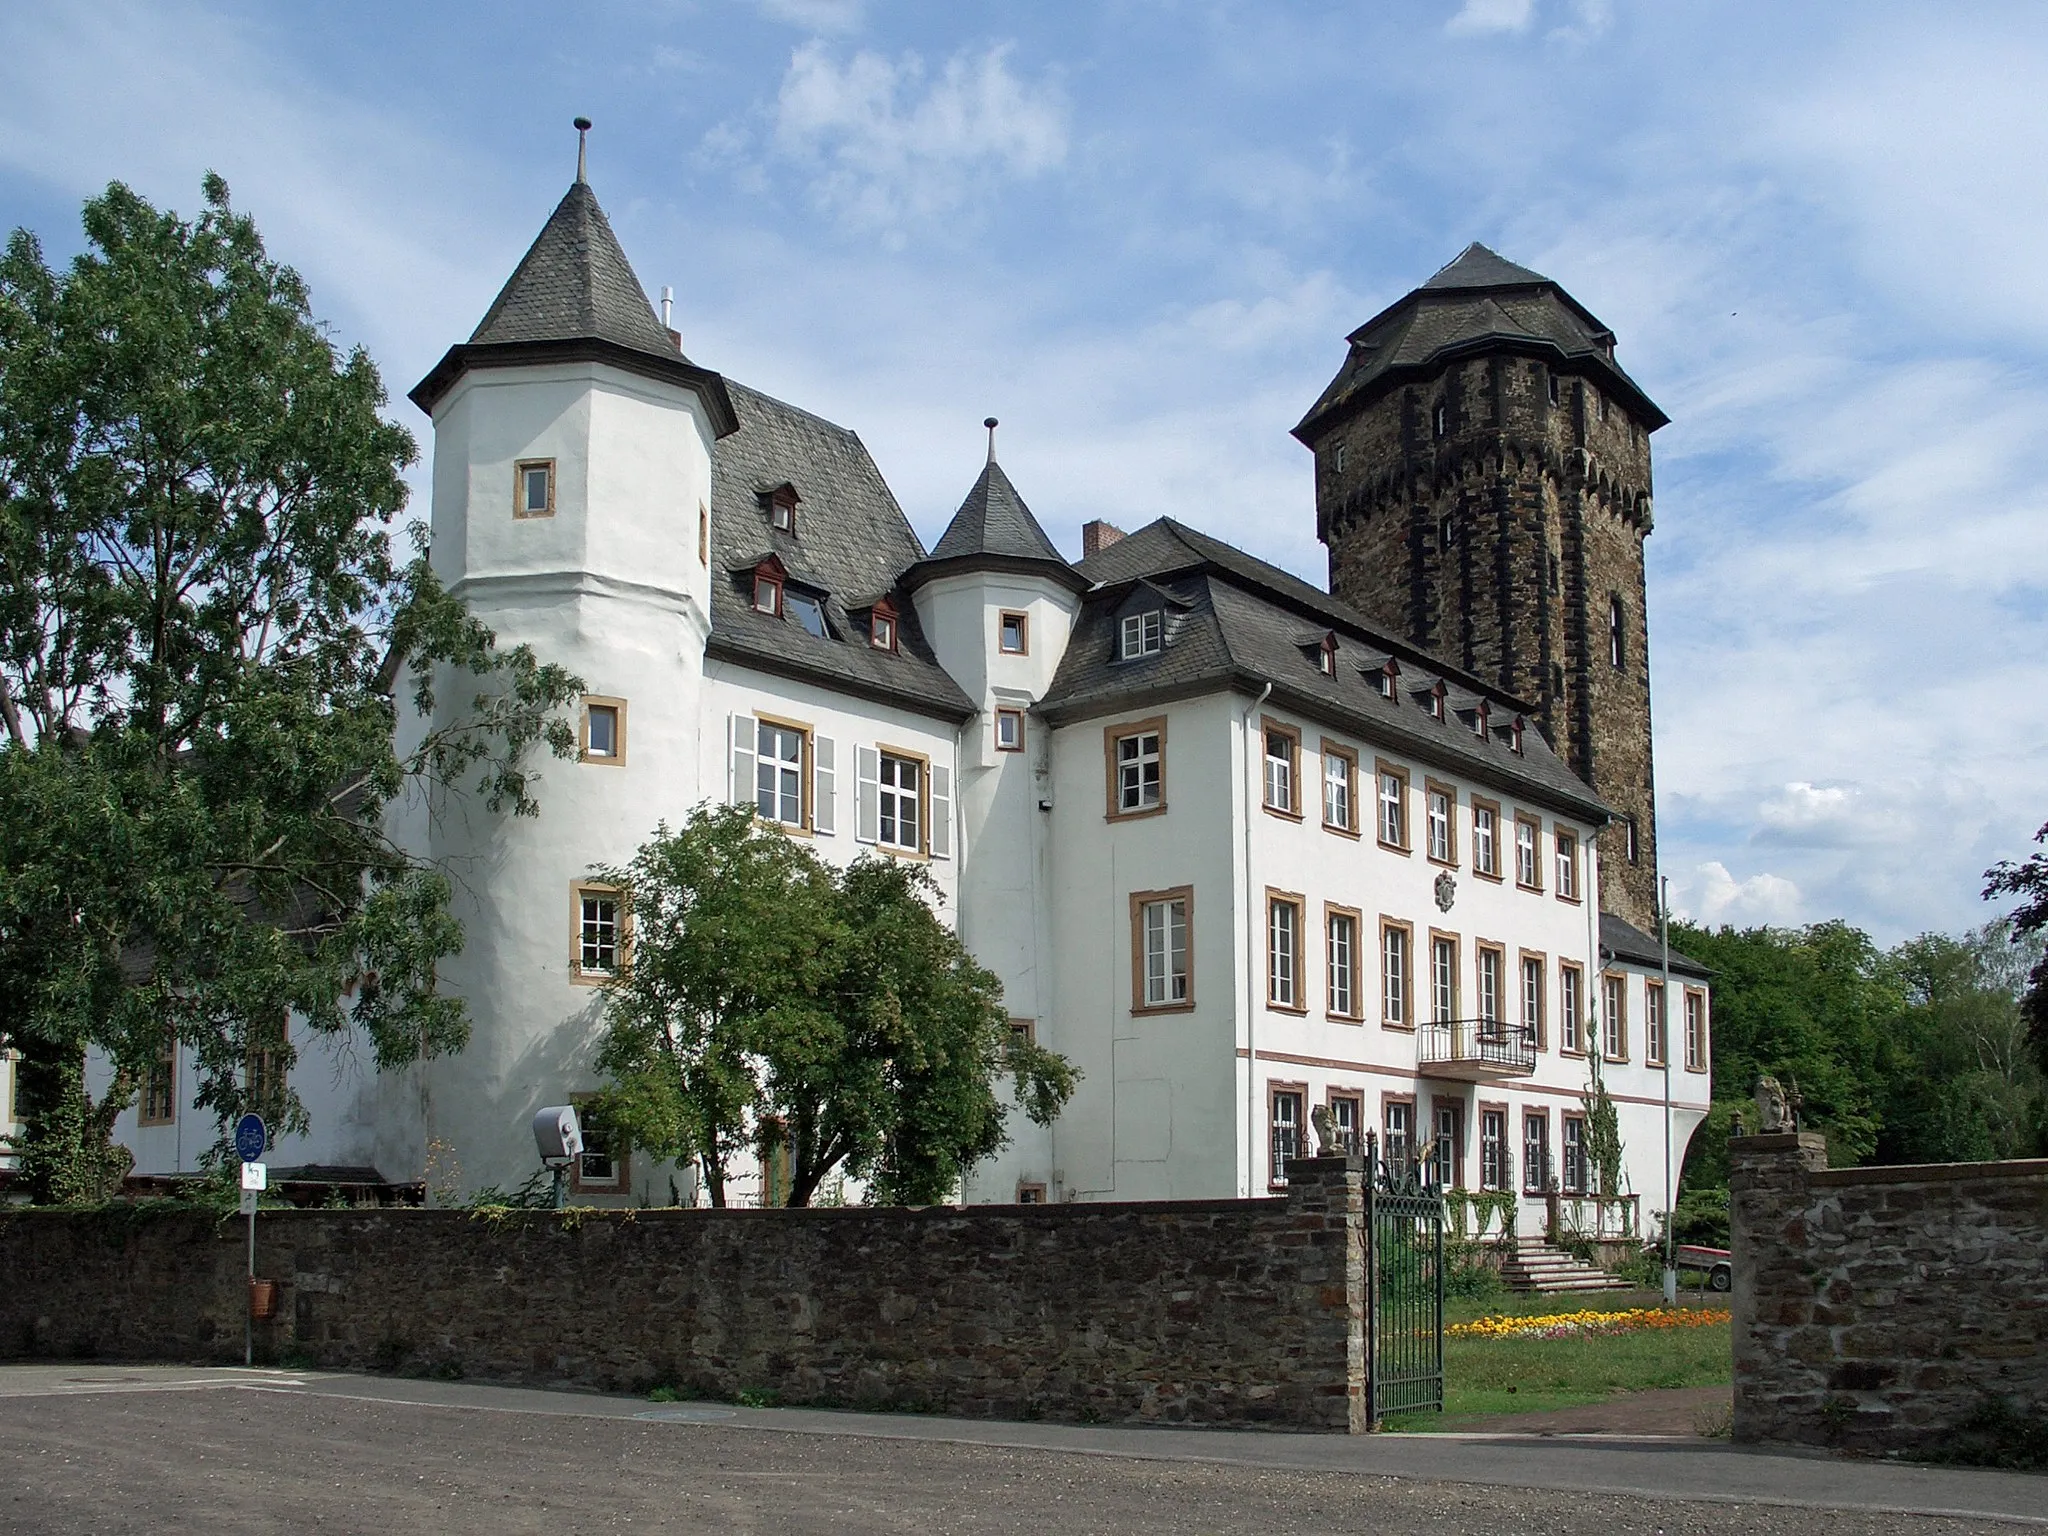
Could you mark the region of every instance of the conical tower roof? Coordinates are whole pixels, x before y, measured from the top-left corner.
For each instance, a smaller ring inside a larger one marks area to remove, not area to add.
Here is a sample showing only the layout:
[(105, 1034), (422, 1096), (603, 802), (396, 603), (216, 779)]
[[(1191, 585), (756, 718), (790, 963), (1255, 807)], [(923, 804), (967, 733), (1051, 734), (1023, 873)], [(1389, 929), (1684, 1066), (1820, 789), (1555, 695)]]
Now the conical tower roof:
[(1060, 554), (997, 461), (992, 456), (930, 554), (905, 577), (911, 587), (949, 570), (998, 569), (1047, 575), (1079, 591), (1090, 585)]
[(470, 338), (472, 344), (601, 339), (664, 357), (677, 356), (677, 348), (651, 305), (589, 184), (580, 180), (572, 184)]
[(1550, 281), (1536, 272), (1509, 261), (1481, 243), (1473, 241), (1457, 257), (1421, 286), (1426, 290), (1440, 290), (1544, 285)]

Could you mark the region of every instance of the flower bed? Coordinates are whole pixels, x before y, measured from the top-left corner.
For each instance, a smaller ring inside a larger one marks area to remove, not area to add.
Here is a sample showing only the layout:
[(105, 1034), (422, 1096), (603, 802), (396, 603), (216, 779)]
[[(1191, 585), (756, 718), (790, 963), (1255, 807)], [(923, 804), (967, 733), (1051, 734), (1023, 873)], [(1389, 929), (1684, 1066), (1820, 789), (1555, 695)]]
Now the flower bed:
[(1644, 1330), (1705, 1327), (1730, 1321), (1728, 1309), (1655, 1307), (1612, 1311), (1585, 1310), (1558, 1314), (1489, 1316), (1465, 1323), (1449, 1324), (1445, 1330), (1446, 1337), (1490, 1339), (1513, 1338), (1559, 1339), (1618, 1334)]

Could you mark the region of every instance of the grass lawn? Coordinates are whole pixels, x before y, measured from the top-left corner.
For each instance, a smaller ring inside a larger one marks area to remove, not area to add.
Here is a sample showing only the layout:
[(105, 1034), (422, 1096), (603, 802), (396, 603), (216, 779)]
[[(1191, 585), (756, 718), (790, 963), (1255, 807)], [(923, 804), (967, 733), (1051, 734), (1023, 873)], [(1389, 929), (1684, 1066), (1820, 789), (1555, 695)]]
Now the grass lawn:
[[(1412, 1414), (1387, 1419), (1386, 1428), (1410, 1431), (1455, 1427), (1450, 1421), (1481, 1415), (1542, 1411), (1600, 1401), (1618, 1393), (1649, 1389), (1722, 1385), (1732, 1381), (1730, 1327), (1723, 1323), (1694, 1328), (1642, 1330), (1619, 1335), (1568, 1339), (1445, 1339), (1445, 1414)], [(1616, 1292), (1589, 1297), (1562, 1295), (1519, 1297), (1484, 1303), (1449, 1299), (1445, 1308), (1447, 1325), (1493, 1315), (1533, 1315), (1588, 1310), (1616, 1311), (1663, 1304), (1658, 1292)], [(1726, 1307), (1726, 1297), (1711, 1297), (1705, 1302), (1681, 1293), (1680, 1306)]]

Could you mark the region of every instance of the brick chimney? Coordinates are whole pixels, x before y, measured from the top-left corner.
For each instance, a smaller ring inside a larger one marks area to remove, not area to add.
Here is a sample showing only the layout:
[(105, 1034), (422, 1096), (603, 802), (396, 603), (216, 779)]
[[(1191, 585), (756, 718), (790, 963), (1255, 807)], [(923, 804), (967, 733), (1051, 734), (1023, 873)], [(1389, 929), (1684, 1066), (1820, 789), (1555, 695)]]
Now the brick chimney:
[(1081, 530), (1083, 555), (1084, 559), (1092, 557), (1125, 538), (1124, 531), (1102, 520), (1091, 520), (1083, 525)]

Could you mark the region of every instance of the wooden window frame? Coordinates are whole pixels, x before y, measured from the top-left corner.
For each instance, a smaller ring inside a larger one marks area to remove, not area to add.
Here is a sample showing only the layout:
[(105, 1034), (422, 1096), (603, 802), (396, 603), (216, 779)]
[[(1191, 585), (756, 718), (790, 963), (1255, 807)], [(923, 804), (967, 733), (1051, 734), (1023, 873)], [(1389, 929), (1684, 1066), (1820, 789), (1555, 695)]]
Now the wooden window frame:
[[(1524, 1195), (1540, 1195), (1547, 1192), (1545, 1163), (1555, 1166), (1556, 1141), (1554, 1137), (1552, 1106), (1524, 1102), (1519, 1111), (1519, 1146), (1523, 1166), (1519, 1186)], [(1533, 1119), (1540, 1122), (1544, 1128), (1542, 1138), (1543, 1156), (1540, 1160), (1529, 1157), (1528, 1123)]]
[[(1458, 828), (1459, 794), (1455, 787), (1442, 781), (1425, 777), (1423, 791), (1423, 810), (1424, 851), (1427, 862), (1454, 869), (1458, 866)], [(1430, 797), (1439, 794), (1444, 795), (1446, 803), (1445, 835), (1446, 853), (1441, 857), (1429, 851), (1430, 833)]]
[[(1156, 890), (1135, 891), (1130, 894), (1132, 1006), (1132, 1015), (1152, 1015), (1192, 1012), (1196, 1006), (1196, 957), (1195, 904), (1192, 884)], [(1178, 901), (1184, 903), (1185, 951), (1187, 994), (1184, 1000), (1147, 1003), (1145, 996), (1144, 910), (1148, 905)]]
[[(1358, 909), (1325, 901), (1323, 908), (1323, 923), (1326, 1018), (1349, 1024), (1363, 1024), (1365, 1016), (1363, 1007), (1361, 954), (1364, 931), (1363, 913)], [(1333, 1005), (1335, 988), (1331, 985), (1331, 920), (1342, 917), (1352, 922), (1351, 990), (1353, 1007), (1349, 1012), (1338, 1012)]]
[[(1627, 972), (1602, 971), (1603, 990), (1601, 1002), (1599, 1045), (1603, 1062), (1626, 1063), (1630, 1060), (1629, 1048)], [(1620, 1005), (1614, 1012), (1613, 1025), (1613, 1037), (1619, 1049), (1611, 1055), (1608, 1050), (1610, 1022), (1608, 1004), (1608, 985), (1614, 982)]]
[[(1559, 979), (1558, 995), (1559, 1007), (1557, 1012), (1559, 1051), (1561, 1055), (1582, 1058), (1587, 1054), (1585, 968), (1580, 963), (1561, 959), (1558, 965)], [(1567, 989), (1563, 978), (1568, 974), (1577, 978), (1578, 1006), (1575, 1017), (1564, 1007)], [(1579, 1044), (1575, 1046), (1568, 1043), (1575, 1034)]]
[[(1471, 841), (1473, 860), (1472, 871), (1475, 877), (1497, 884), (1505, 883), (1502, 860), (1502, 828), (1504, 824), (1501, 806), (1496, 802), (1475, 796), (1469, 802), (1473, 821)], [(1492, 843), (1493, 849), (1493, 867), (1491, 871), (1481, 868), (1478, 861), (1480, 845), (1478, 820), (1481, 810), (1491, 813), (1493, 821)]]
[[(754, 806), (757, 820), (788, 835), (806, 837), (814, 836), (815, 729), (810, 723), (759, 713), (752, 716), (756, 733), (755, 746), (756, 779)], [(798, 734), (801, 739), (798, 773), (799, 779), (800, 823), (790, 823), (761, 815), (758, 808), (759, 734), (761, 725)]]
[[(557, 509), (557, 461), (551, 457), (515, 460), (515, 474), (513, 515), (515, 520), (536, 520), (555, 517)], [(545, 471), (547, 479), (547, 495), (545, 510), (527, 510), (526, 479), (529, 472), (536, 469)]]
[(1475, 1098), (1474, 1144), (1478, 1174), (1477, 1187), (1482, 1190), (1507, 1193), (1512, 1187), (1511, 1181), (1505, 1180), (1495, 1184), (1487, 1184), (1485, 1164), (1485, 1117), (1492, 1112), (1501, 1115), (1502, 1131), (1502, 1153), (1512, 1158), (1515, 1130), (1513, 1108), (1509, 1101), (1493, 1101)]
[[(1382, 758), (1375, 758), (1375, 790), (1374, 815), (1376, 841), (1379, 847), (1406, 856), (1411, 856), (1413, 821), (1408, 801), (1412, 790), (1409, 770)], [(1391, 776), (1400, 783), (1399, 806), (1401, 841), (1389, 842), (1385, 836), (1385, 824), (1382, 812), (1382, 778)]]
[[(1548, 1047), (1549, 1002), (1550, 996), (1547, 953), (1524, 948), (1517, 951), (1516, 983), (1523, 1026), (1530, 1028), (1535, 1050), (1540, 1052)], [(1532, 961), (1536, 964), (1539, 983), (1537, 1012), (1533, 1022), (1526, 1017), (1527, 992), (1524, 983), (1525, 967)]]
[[(1025, 610), (998, 610), (998, 654), (1013, 656), (1026, 656), (1030, 655), (1029, 642), (1029, 615)], [(1016, 622), (1019, 644), (1014, 648), (1004, 644), (1006, 626), (1013, 618)]]
[[(1428, 972), (1431, 1007), (1430, 1023), (1452, 1023), (1460, 1018), (1460, 989), (1462, 965), (1462, 935), (1432, 926), (1429, 930)], [(1448, 942), (1451, 947), (1450, 989), (1449, 1012), (1443, 1020), (1436, 1017), (1436, 947), (1439, 942)]]
[[(178, 1086), (178, 1052), (175, 1032), (166, 1026), (164, 1048), (144, 1074), (138, 1087), (137, 1108), (137, 1124), (139, 1128), (170, 1126), (176, 1123), (179, 1097)], [(161, 1116), (151, 1115), (150, 1090), (153, 1071), (168, 1068), (168, 1084), (165, 1096), (168, 1111)], [(9, 1089), (6, 1121), (0, 1121), (0, 1134), (15, 1122), (14, 1101), (18, 1088), (18, 1053), (9, 1052)]]
[[(1379, 921), (1375, 968), (1378, 973), (1381, 1027), (1412, 1033), (1416, 1027), (1415, 991), (1416, 963), (1415, 928), (1412, 922), (1382, 913)], [(1404, 936), (1404, 951), (1405, 969), (1402, 978), (1402, 1009), (1400, 1018), (1388, 1018), (1387, 1013), (1387, 963), (1386, 934), (1390, 929), (1399, 930)]]
[(1390, 1156), (1390, 1139), (1388, 1135), (1388, 1109), (1395, 1105), (1404, 1105), (1408, 1111), (1408, 1136), (1404, 1162), (1410, 1167), (1418, 1166), (1416, 1156), (1420, 1148), (1417, 1092), (1413, 1087), (1403, 1090), (1385, 1089), (1380, 1092), (1376, 1129), (1379, 1136), (1380, 1151), (1383, 1158)]
[[(1104, 751), (1106, 794), (1106, 820), (1114, 822), (1134, 820), (1166, 813), (1168, 802), (1168, 771), (1167, 716), (1159, 715), (1111, 725), (1104, 728)], [(1159, 740), (1159, 797), (1156, 805), (1126, 811), (1120, 808), (1118, 761), (1118, 745), (1122, 740), (1155, 733)]]
[[(1495, 961), (1495, 1016), (1491, 1022), (1499, 1028), (1510, 1024), (1512, 1015), (1506, 1004), (1506, 988), (1510, 983), (1510, 974), (1506, 967), (1507, 949), (1503, 942), (1475, 937), (1473, 944), (1474, 970), (1474, 1018), (1483, 1020), (1484, 994), (1482, 983), (1482, 955), (1492, 955)], [(1513, 977), (1514, 984), (1519, 984), (1519, 973)]]
[[(631, 918), (624, 905), (623, 896), (618, 887), (605, 882), (579, 879), (570, 881), (571, 901), (571, 954), (569, 976), (572, 985), (605, 986), (623, 976), (630, 961)], [(582, 964), (582, 901), (588, 895), (603, 895), (613, 897), (615, 904), (614, 931), (615, 967), (609, 971), (585, 970)]]
[[(753, 588), (751, 595), (751, 611), (767, 616), (779, 618), (785, 617), (783, 597), (785, 584), (781, 578), (757, 568), (752, 574)], [(762, 607), (762, 595), (764, 587), (771, 596), (772, 607)]]
[(1020, 1205), (1043, 1205), (1048, 1203), (1047, 1186), (1044, 1182), (1021, 1180), (1016, 1185), (1014, 1204)]
[[(591, 1181), (583, 1176), (581, 1154), (570, 1162), (570, 1187), (575, 1193), (617, 1196), (631, 1194), (632, 1147), (629, 1141), (609, 1153), (615, 1174), (611, 1181)], [(580, 1124), (582, 1105), (596, 1096), (592, 1094), (572, 1094), (569, 1101), (578, 1108)]]
[[(1666, 990), (1661, 980), (1646, 977), (1643, 1021), (1644, 1065), (1659, 1068), (1666, 1066), (1669, 1050), (1670, 1020)], [(1653, 1033), (1653, 1020), (1656, 1027)]]
[(1687, 1034), (1684, 1044), (1684, 1070), (1704, 1075), (1711, 1070), (1711, 1023), (1706, 989), (1686, 985), (1683, 990), (1688, 1004), (1697, 997), (1700, 1023), (1700, 1039), (1696, 1065), (1691, 1047), (1690, 1026), (1686, 1024)]
[[(1261, 715), (1260, 748), (1262, 807), (1268, 814), (1298, 823), (1305, 819), (1301, 804), (1301, 729), (1271, 715)], [(1285, 737), (1290, 743), (1288, 762), (1290, 805), (1283, 808), (1271, 803), (1267, 765), (1274, 760), (1269, 751), (1270, 738), (1276, 734)]]
[[(901, 617), (893, 604), (884, 597), (869, 608), (868, 631), (870, 649), (896, 654), (900, 651)], [(886, 626), (886, 639), (880, 638), (884, 631), (880, 626)]]
[[(872, 846), (891, 857), (917, 862), (930, 861), (933, 802), (931, 756), (915, 749), (878, 742), (873, 746), (877, 754), (877, 788), (876, 839)], [(900, 790), (882, 785), (880, 777), (882, 762), (889, 758), (916, 763), (920, 769), (917, 799), (920, 822), (918, 842), (915, 847), (882, 841), (880, 834), (881, 821), (880, 798), (885, 791), (900, 794)], [(805, 774), (806, 828), (810, 825), (810, 776)]]
[(1465, 1117), (1466, 1100), (1463, 1094), (1431, 1092), (1430, 1096), (1431, 1119), (1429, 1129), (1428, 1143), (1433, 1147), (1438, 1140), (1437, 1116), (1443, 1108), (1453, 1108), (1456, 1113), (1459, 1131), (1451, 1147), (1451, 1180), (1437, 1180), (1439, 1188), (1466, 1190), (1466, 1141), (1473, 1129)]
[[(1117, 627), (1118, 632), (1117, 661), (1121, 663), (1132, 663), (1163, 654), (1165, 633), (1165, 613), (1163, 608), (1147, 608), (1119, 616)], [(1148, 619), (1157, 621), (1157, 643), (1148, 647), (1145, 643)], [(1133, 650), (1129, 646), (1130, 631), (1129, 627), (1134, 620), (1138, 622), (1139, 649)]]
[[(994, 711), (994, 743), (996, 751), (1004, 753), (1023, 753), (1026, 749), (1025, 726), (1025, 710), (1021, 708), (1000, 707)], [(1015, 725), (1015, 739), (1013, 744), (1005, 745), (1003, 739), (1003, 727), (1006, 721), (1013, 721)]]
[[(1543, 884), (1545, 852), (1543, 845), (1543, 824), (1539, 818), (1516, 813), (1513, 824), (1517, 832), (1514, 849), (1515, 884), (1518, 889), (1540, 894), (1547, 888)], [(1531, 862), (1534, 874), (1534, 883), (1524, 882), (1523, 877), (1520, 841), (1520, 830), (1523, 826), (1530, 829), (1533, 841), (1533, 856)]]
[[(1560, 1192), (1567, 1195), (1583, 1195), (1591, 1192), (1594, 1182), (1590, 1159), (1591, 1154), (1586, 1128), (1588, 1118), (1585, 1112), (1560, 1108), (1558, 1116), (1558, 1136), (1555, 1160), (1557, 1169)], [(1568, 1176), (1571, 1164), (1567, 1156), (1568, 1136), (1566, 1127), (1574, 1123), (1580, 1126), (1579, 1151), (1579, 1180), (1575, 1185)]]
[(1573, 905), (1582, 905), (1583, 899), (1585, 865), (1583, 855), (1583, 839), (1576, 828), (1561, 822), (1553, 822), (1551, 830), (1552, 856), (1555, 871), (1561, 873), (1566, 866), (1561, 858), (1563, 840), (1569, 839), (1572, 887), (1569, 895), (1563, 890), (1560, 882), (1554, 893), (1557, 899)]
[[(1304, 955), (1307, 903), (1305, 894), (1266, 887), (1265, 902), (1267, 1011), (1300, 1016), (1307, 1015)], [(1294, 1001), (1283, 1003), (1276, 999), (1275, 950), (1273, 939), (1273, 914), (1280, 907), (1291, 908), (1294, 914), (1294, 949), (1292, 960)]]
[[(1358, 793), (1358, 753), (1324, 736), (1319, 744), (1323, 772), (1318, 778), (1323, 830), (1356, 840), (1362, 835), (1359, 819), (1360, 807)], [(1331, 822), (1328, 818), (1329, 804), (1327, 789), (1329, 764), (1334, 761), (1345, 765), (1346, 794), (1350, 813), (1349, 826)]]
[(1287, 1187), (1284, 1172), (1275, 1166), (1275, 1134), (1278, 1124), (1275, 1112), (1278, 1096), (1289, 1093), (1298, 1100), (1295, 1130), (1297, 1148), (1295, 1157), (1311, 1156), (1313, 1148), (1309, 1139), (1311, 1130), (1309, 1115), (1310, 1105), (1308, 1084), (1304, 1081), (1269, 1080), (1266, 1085), (1267, 1132), (1264, 1149), (1269, 1191), (1284, 1191)]
[[(621, 697), (585, 694), (580, 701), (578, 736), (578, 761), (601, 766), (625, 766), (627, 750), (627, 701)], [(614, 753), (593, 755), (590, 750), (590, 714), (593, 708), (611, 710), (614, 716)]]

